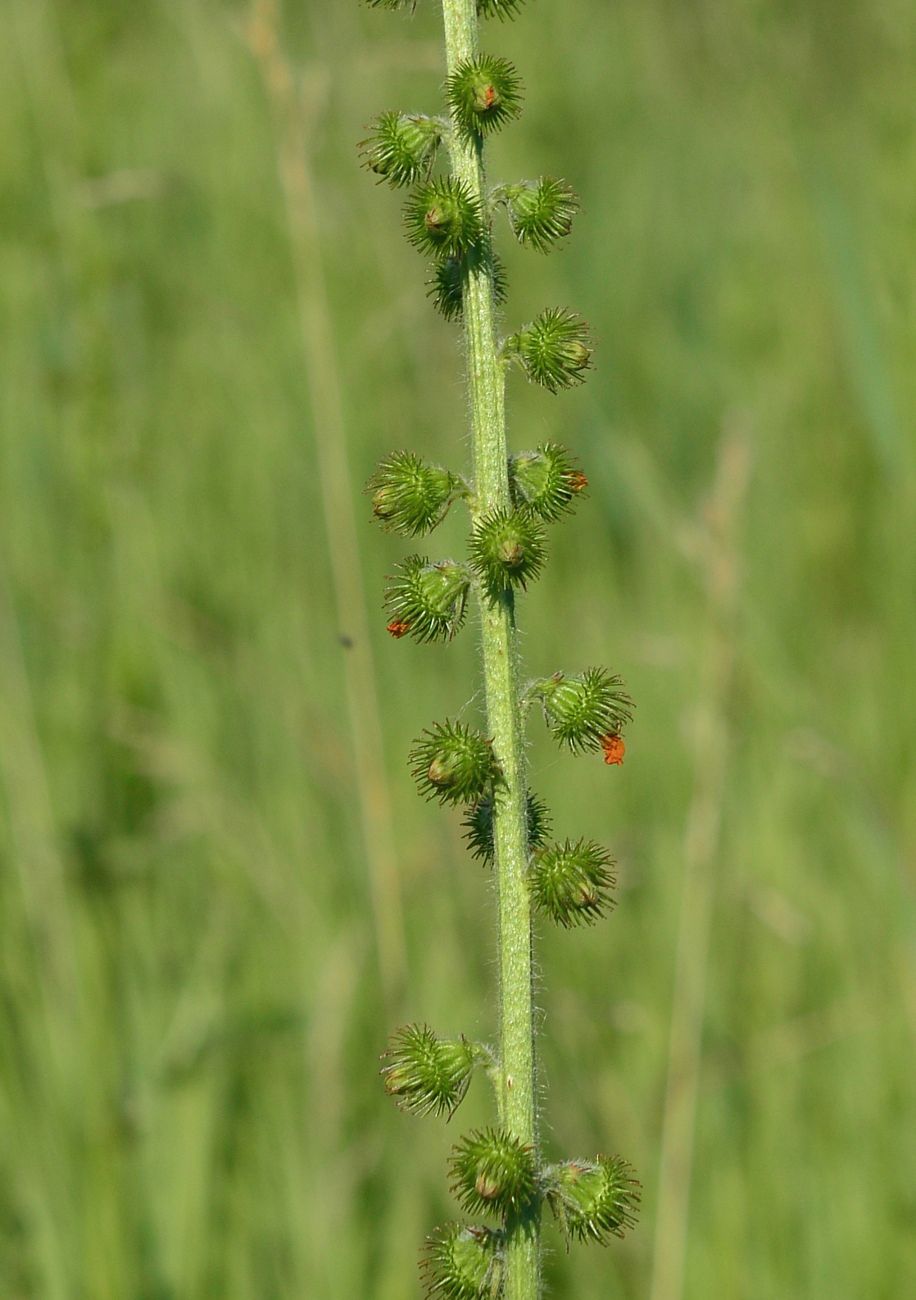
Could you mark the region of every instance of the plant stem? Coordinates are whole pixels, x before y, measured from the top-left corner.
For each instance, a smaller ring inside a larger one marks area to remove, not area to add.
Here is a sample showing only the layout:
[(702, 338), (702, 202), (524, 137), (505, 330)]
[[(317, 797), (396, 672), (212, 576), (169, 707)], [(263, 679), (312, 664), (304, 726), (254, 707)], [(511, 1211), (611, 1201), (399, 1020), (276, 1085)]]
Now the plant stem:
[[(517, 636), (513, 595), (509, 591), (495, 604), (481, 594), (482, 647), (488, 729), (507, 785), (494, 807), (494, 827), (499, 913), (500, 1028), (500, 1120), (506, 1128), (527, 1143), (537, 1146), (534, 1063), (531, 908), (527, 882), (526, 784), (521, 727)], [(509, 506), (503, 364), (498, 354), (494, 315), (494, 283), (487, 257), (468, 277), (463, 302), (476, 492), (473, 508), (475, 521), (494, 509)], [(536, 1300), (540, 1292), (539, 1224), (536, 1214), (509, 1225), (505, 1300)], [(461, 61), (478, 53), (478, 22), (475, 0), (443, 0), (447, 68), (450, 75)], [(487, 211), (480, 143), (468, 140), (453, 126), (449, 148), (455, 176), (467, 185)]]

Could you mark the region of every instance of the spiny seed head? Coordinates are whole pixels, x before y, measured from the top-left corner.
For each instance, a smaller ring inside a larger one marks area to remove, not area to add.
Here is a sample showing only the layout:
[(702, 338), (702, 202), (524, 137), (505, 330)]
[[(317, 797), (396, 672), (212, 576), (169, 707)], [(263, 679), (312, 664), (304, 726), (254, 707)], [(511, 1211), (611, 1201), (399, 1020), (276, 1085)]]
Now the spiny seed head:
[(503, 21), (513, 19), (526, 0), (477, 0), (477, 13), (480, 18), (487, 18), (496, 17)]
[(408, 115), (393, 110), (380, 114), (372, 125), (372, 133), (359, 147), (365, 166), (393, 187), (409, 185), (427, 177), (443, 137), (443, 124), (442, 120), (420, 115)]
[(581, 317), (565, 309), (553, 308), (544, 311), (532, 322), (507, 340), (504, 345), (504, 355), (511, 360), (519, 360), (529, 379), (553, 392), (584, 382), (584, 372), (589, 366), (592, 353), (588, 343), (588, 329)]
[(576, 498), (587, 486), (587, 478), (576, 467), (567, 449), (556, 443), (543, 443), (534, 451), (524, 451), (512, 454), (509, 458), (508, 467), (510, 491), (514, 505), (529, 509), (546, 522), (554, 521), (573, 506)]
[(552, 177), (543, 177), (536, 181), (527, 181), (503, 187), (497, 191), (497, 197), (505, 203), (514, 234), (520, 243), (542, 252), (550, 251), (556, 242), (570, 233), (573, 219), (579, 207), (578, 199), (571, 187), (565, 181)]
[(411, 451), (397, 451), (384, 458), (368, 483), (366, 490), (371, 496), (373, 512), (384, 527), (405, 536), (414, 536), (427, 533), (438, 525), (460, 488), (460, 482), (447, 471), (429, 465)]
[(417, 740), (409, 756), (412, 772), (420, 793), (428, 799), (436, 798), (443, 804), (471, 803), (487, 796), (492, 797), (499, 786), (503, 785), (503, 775), (492, 749), (492, 743), (479, 732), (460, 723), (437, 723)]
[(543, 565), (546, 553), (544, 530), (539, 521), (528, 511), (512, 509), (496, 509), (485, 516), (475, 525), (470, 544), (471, 565), (482, 581), (491, 599), (496, 600), (511, 587), (526, 587), (528, 581), (537, 577)]
[[(465, 618), (467, 597), (471, 581), (471, 572), (467, 567), (449, 560), (434, 562), (416, 554), (403, 560), (385, 593), (386, 608), (393, 618), (387, 629), (394, 635), (408, 633), (419, 642), (446, 641), (451, 639), (462, 626)], [(392, 624), (396, 624), (404, 631), (392, 632)]]
[(472, 1132), (454, 1147), (450, 1161), (450, 1172), (453, 1179), (452, 1189), (462, 1206), (470, 1213), (494, 1212), (503, 1214), (520, 1211), (531, 1204), (536, 1195), (537, 1173), (532, 1148), (505, 1130), (488, 1128)]
[(460, 62), (446, 83), (446, 94), (457, 128), (467, 137), (473, 139), (497, 130), (521, 114), (522, 84), (513, 64), (505, 58), (487, 55), (479, 55)]
[(547, 1167), (543, 1172), (546, 1197), (562, 1230), (569, 1237), (606, 1244), (611, 1236), (622, 1237), (637, 1221), (640, 1203), (640, 1186), (629, 1163), (618, 1156), (609, 1157), (598, 1155), (595, 1161), (574, 1160)]
[(621, 679), (602, 668), (591, 668), (577, 677), (558, 673), (535, 684), (532, 695), (541, 699), (546, 721), (555, 739), (575, 752), (596, 751), (603, 749), (609, 734), (619, 735), (624, 726), (632, 720), (634, 703), (624, 690)]
[(471, 273), (489, 273), (493, 287), (494, 301), (496, 305), (504, 304), (507, 294), (507, 280), (504, 265), (497, 255), (488, 249), (484, 250), (478, 246), (471, 249), (464, 255), (445, 257), (433, 265), (431, 277), (428, 281), (428, 296), (432, 298), (436, 309), (449, 321), (460, 319), (463, 313), (463, 294)]
[(592, 841), (581, 839), (574, 843), (569, 840), (542, 848), (532, 856), (529, 873), (531, 895), (535, 908), (565, 928), (593, 923), (614, 908), (613, 891), (616, 885), (612, 859), (601, 846)]
[[(491, 865), (495, 856), (492, 798), (488, 797), (480, 800), (468, 809), (462, 823), (465, 838), (473, 858), (482, 860), (487, 865)], [(533, 853), (544, 845), (550, 829), (550, 815), (545, 804), (529, 791), (526, 801), (527, 843), (529, 851)]]
[(456, 1040), (441, 1039), (428, 1026), (408, 1025), (396, 1033), (382, 1059), (386, 1062), (381, 1071), (385, 1089), (401, 1108), (417, 1115), (453, 1113), (465, 1095), (477, 1058), (475, 1047), (462, 1037)]
[(468, 1226), (452, 1223), (439, 1228), (428, 1240), (421, 1265), (428, 1297), (440, 1297), (444, 1300), (496, 1300), (502, 1293), (504, 1262), (502, 1234), (481, 1226)]
[(483, 224), (479, 202), (464, 182), (451, 176), (435, 178), (419, 186), (410, 197), (404, 209), (404, 217), (408, 239), (422, 251), (440, 257), (459, 256), (467, 253), (481, 243), (483, 236)]

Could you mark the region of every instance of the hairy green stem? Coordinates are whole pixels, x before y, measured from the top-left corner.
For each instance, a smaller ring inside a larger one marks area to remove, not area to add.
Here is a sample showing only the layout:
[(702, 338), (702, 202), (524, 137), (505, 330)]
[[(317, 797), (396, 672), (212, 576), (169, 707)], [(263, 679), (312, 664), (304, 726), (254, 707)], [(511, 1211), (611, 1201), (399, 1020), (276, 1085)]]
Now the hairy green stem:
[[(503, 1125), (528, 1144), (537, 1147), (533, 1015), (531, 907), (527, 879), (526, 783), (519, 697), (518, 649), (513, 597), (510, 590), (496, 604), (481, 594), (482, 646), (488, 728), (507, 786), (495, 804), (494, 823), (499, 912), (500, 1024), (500, 1112)], [(475, 519), (509, 503), (503, 364), (498, 354), (494, 314), (494, 285), (488, 257), (469, 276), (463, 300), (476, 493), (473, 509)], [(505, 1300), (536, 1300), (540, 1292), (539, 1224), (535, 1215), (524, 1222), (509, 1223)], [(443, 0), (447, 67), (451, 74), (461, 61), (478, 53), (478, 22), (475, 0)], [(453, 128), (449, 147), (454, 171), (487, 210), (481, 146)]]

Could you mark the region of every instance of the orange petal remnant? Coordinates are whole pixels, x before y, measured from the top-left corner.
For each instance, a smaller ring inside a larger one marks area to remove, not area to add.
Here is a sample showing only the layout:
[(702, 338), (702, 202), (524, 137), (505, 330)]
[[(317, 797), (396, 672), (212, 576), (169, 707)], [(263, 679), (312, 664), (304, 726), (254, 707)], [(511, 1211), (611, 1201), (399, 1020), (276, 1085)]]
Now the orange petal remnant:
[(404, 636), (410, 630), (410, 625), (407, 621), (396, 619), (390, 622), (387, 626), (387, 630), (394, 638), (398, 639)]
[(609, 765), (622, 765), (625, 754), (625, 744), (621, 736), (615, 733), (610, 733), (602, 738), (602, 747), (605, 763)]
[(588, 478), (582, 471), (574, 470), (568, 474), (568, 481), (570, 489), (576, 493), (581, 492), (588, 487)]

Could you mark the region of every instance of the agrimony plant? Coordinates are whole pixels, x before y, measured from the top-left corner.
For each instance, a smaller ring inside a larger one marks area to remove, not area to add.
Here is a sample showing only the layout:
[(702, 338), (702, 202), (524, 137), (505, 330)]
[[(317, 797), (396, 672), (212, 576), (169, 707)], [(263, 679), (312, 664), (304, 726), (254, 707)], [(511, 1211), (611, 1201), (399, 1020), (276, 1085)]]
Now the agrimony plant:
[[(408, 240), (431, 260), (427, 284), (434, 305), (447, 320), (463, 323), (473, 446), (472, 477), (428, 464), (412, 451), (398, 450), (388, 455), (367, 484), (374, 514), (384, 528), (409, 538), (429, 534), (456, 500), (468, 506), (470, 521), (466, 558), (441, 560), (414, 553), (398, 565), (384, 597), (392, 637), (447, 642), (462, 629), (472, 593), (479, 607), (486, 709), (483, 731), (456, 719), (433, 723), (416, 740), (408, 761), (421, 796), (464, 809), (463, 829), (470, 855), (494, 869), (498, 902), (500, 1024), (497, 1049), (415, 1024), (397, 1030), (383, 1058), (383, 1085), (398, 1105), (416, 1115), (453, 1116), (478, 1068), (494, 1083), (497, 1122), (458, 1139), (450, 1160), (451, 1187), (462, 1211), (486, 1223), (450, 1223), (430, 1234), (421, 1266), (429, 1295), (450, 1300), (536, 1300), (541, 1293), (541, 1219), (546, 1206), (567, 1240), (604, 1243), (633, 1226), (640, 1190), (629, 1164), (618, 1155), (544, 1163), (539, 1139), (532, 997), (532, 930), (534, 913), (565, 928), (595, 923), (613, 909), (615, 882), (613, 859), (601, 845), (583, 838), (552, 841), (548, 809), (527, 787), (522, 726), (536, 704), (557, 744), (575, 754), (602, 754), (607, 764), (620, 765), (633, 706), (620, 678), (600, 666), (522, 683), (517, 643), (516, 598), (540, 573), (547, 559), (547, 529), (576, 505), (588, 482), (567, 448), (548, 442), (532, 450), (508, 451), (504, 409), (505, 375), (514, 364), (551, 394), (583, 382), (592, 357), (587, 325), (573, 311), (552, 306), (500, 341), (495, 310), (506, 298), (506, 276), (493, 247), (493, 222), (502, 213), (519, 244), (545, 254), (569, 235), (579, 202), (567, 181), (549, 176), (486, 187), (484, 142), (522, 113), (522, 81), (510, 60), (479, 48), (479, 21), (516, 18), (525, 0), (441, 0), (446, 50), (445, 115), (385, 111), (372, 125), (360, 151), (367, 169), (393, 188), (408, 188), (403, 219)], [(372, 8), (413, 11), (417, 0), (366, 0)]]

